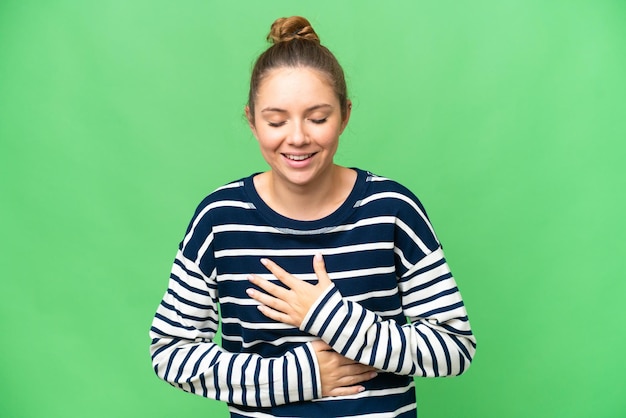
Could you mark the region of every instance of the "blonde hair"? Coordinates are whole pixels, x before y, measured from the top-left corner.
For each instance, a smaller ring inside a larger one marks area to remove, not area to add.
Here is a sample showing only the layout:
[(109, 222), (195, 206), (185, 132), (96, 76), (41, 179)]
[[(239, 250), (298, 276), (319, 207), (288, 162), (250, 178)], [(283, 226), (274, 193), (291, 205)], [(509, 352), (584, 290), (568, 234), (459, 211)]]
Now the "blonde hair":
[(252, 121), (254, 117), (254, 103), (257, 91), (263, 79), (271, 69), (285, 67), (307, 67), (315, 69), (326, 75), (339, 101), (342, 117), (346, 118), (348, 106), (347, 88), (343, 69), (334, 55), (325, 46), (321, 45), (319, 37), (307, 19), (300, 16), (293, 16), (280, 18), (274, 21), (266, 39), (273, 44), (258, 57), (252, 71), (248, 101), (248, 105)]

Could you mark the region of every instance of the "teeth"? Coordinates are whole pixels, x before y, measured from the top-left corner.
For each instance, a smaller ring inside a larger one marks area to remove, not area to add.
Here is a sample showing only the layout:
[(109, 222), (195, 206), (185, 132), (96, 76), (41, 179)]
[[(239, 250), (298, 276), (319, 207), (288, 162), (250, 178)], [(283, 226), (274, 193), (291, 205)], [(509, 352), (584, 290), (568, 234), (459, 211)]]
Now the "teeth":
[(291, 160), (297, 161), (301, 161), (311, 157), (314, 154), (298, 155), (293, 155), (285, 154), (286, 157)]

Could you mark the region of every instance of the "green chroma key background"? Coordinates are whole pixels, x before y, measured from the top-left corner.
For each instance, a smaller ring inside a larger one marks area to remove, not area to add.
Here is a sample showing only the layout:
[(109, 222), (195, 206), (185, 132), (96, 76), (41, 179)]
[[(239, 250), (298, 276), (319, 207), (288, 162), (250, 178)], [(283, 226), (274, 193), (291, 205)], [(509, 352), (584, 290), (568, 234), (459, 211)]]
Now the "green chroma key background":
[(0, 311), (0, 415), (4, 417), (118, 417), (227, 416), (226, 405), (182, 392), (157, 379), (150, 365), (148, 329), (165, 287), (176, 248), (197, 203), (217, 186), (266, 168), (243, 116), (250, 70), (274, 18), (298, 14), (309, 17), (322, 40), (344, 65), (354, 106), (352, 119), (335, 158), (342, 165), (362, 167), (410, 186), (426, 206), (465, 299), (479, 345), (476, 360), (466, 375), (454, 379), (416, 380), (420, 418), (626, 417), (624, 348), (626, 344), (625, 283), (626, 2), (620, 1), (355, 1), (155, 1), (3, 0), (0, 4), (0, 213), (2, 285)]

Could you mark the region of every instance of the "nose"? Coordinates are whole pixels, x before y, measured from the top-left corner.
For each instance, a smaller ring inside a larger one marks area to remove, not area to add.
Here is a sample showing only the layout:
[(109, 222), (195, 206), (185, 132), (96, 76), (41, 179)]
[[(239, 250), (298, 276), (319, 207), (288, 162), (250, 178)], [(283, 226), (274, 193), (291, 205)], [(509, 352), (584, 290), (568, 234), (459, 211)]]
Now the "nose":
[(291, 125), (291, 129), (289, 133), (288, 143), (295, 146), (299, 146), (306, 145), (309, 141), (308, 136), (301, 121), (295, 121)]

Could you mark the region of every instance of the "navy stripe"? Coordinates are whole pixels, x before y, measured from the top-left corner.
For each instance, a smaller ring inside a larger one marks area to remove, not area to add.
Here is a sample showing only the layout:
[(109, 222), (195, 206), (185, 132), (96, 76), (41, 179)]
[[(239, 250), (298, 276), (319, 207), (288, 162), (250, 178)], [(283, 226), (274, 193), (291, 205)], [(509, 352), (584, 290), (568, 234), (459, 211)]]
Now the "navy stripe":
[[(339, 302), (338, 304), (336, 304), (328, 315), (325, 321), (322, 326), (318, 332), (318, 335), (324, 335), (324, 334), (327, 329), (331, 324), (334, 317), (339, 310), (342, 306)], [(345, 325), (345, 321), (349, 320), (346, 317), (342, 325)]]
[(427, 337), (418, 329), (417, 328), (417, 333), (421, 336), (430, 354), (430, 357), (432, 361), (432, 366), (434, 377), (439, 376), (438, 365), (437, 359), (435, 353), (431, 344)]
[(395, 372), (399, 372), (402, 368), (403, 366), (402, 361), (405, 357), (406, 352), (408, 344), (408, 343), (404, 334), (403, 329), (400, 329), (398, 333), (399, 337), (401, 341), (401, 349), (400, 354), (398, 357), (398, 365)]
[(459, 372), (455, 375), (460, 375), (465, 369), (465, 357), (461, 354), (459, 352), (459, 361), (460, 367)]
[(379, 323), (375, 323), (374, 326), (376, 330), (374, 334), (375, 338), (372, 344), (372, 349), (369, 362), (368, 364), (375, 364), (376, 362), (376, 358), (379, 345), (379, 339), (381, 324)]
[[(174, 339), (168, 343), (158, 348), (152, 355), (152, 359), (154, 360), (161, 352), (165, 351), (174, 346), (177, 344), (178, 340)], [(166, 334), (162, 332), (155, 327), (154, 326), (150, 329), (155, 333), (162, 335), (166, 335)], [(162, 340), (160, 339), (155, 339), (152, 344), (155, 345)]]
[(185, 264), (180, 260), (177, 258), (174, 260), (174, 264), (179, 266), (188, 276), (203, 280), (203, 276), (186, 268)]
[[(160, 305), (167, 309), (176, 313), (180, 317), (189, 320), (200, 322), (210, 321), (216, 325), (217, 325), (217, 321), (211, 316), (204, 317), (200, 317), (188, 314), (182, 312), (178, 309), (164, 301), (161, 301)], [(217, 311), (210, 310), (214, 312), (217, 317)]]
[(185, 305), (199, 309), (211, 310), (215, 309), (210, 305), (200, 304), (186, 299), (177, 294), (173, 289), (168, 289), (167, 293), (171, 295), (175, 298), (180, 302)]
[(466, 347), (459, 341), (458, 337), (454, 335), (450, 335), (451, 338), (455, 343), (458, 349), (462, 355), (469, 359), (471, 358), (471, 356)]
[(171, 366), (176, 356), (180, 350), (180, 348), (176, 348), (171, 355), (168, 360), (165, 371), (163, 375), (165, 379), (171, 382), (175, 382), (175, 380), (171, 379), (169, 379), (169, 374)]
[(457, 293), (458, 291), (457, 287), (453, 287), (453, 288), (448, 289), (435, 294), (423, 299), (415, 301), (411, 304), (413, 306), (425, 304), (446, 296)]
[(456, 302), (457, 303), (428, 311), (421, 314), (420, 317), (422, 317), (429, 318), (427, 317), (435, 316), (442, 313), (448, 312), (463, 306), (463, 301)]
[(190, 382), (193, 376), (197, 374), (201, 364), (205, 357), (209, 355), (212, 351), (217, 350), (217, 346), (214, 345), (206, 351), (202, 353), (196, 361), (193, 368), (191, 375), (188, 377), (187, 381)]
[(441, 335), (438, 333), (434, 333), (435, 336), (438, 340), (442, 346), (442, 348), (444, 352), (446, 363), (447, 368), (447, 372), (446, 375), (450, 375), (452, 372), (452, 367), (450, 354), (448, 348), (448, 346)]
[(215, 398), (219, 400), (221, 399), (221, 388), (220, 384), (219, 373), (220, 363), (216, 361), (212, 366), (213, 368), (213, 386), (215, 390)]
[[(348, 313), (336, 329), (337, 331), (329, 341), (329, 345), (333, 346), (341, 335), (341, 331), (343, 331), (351, 317), (353, 309), (351, 303), (347, 303), (347, 307)], [(339, 302), (333, 309), (329, 315), (327, 320), (324, 326), (324, 330), (332, 323), (336, 313), (343, 305)], [(323, 332), (320, 332), (320, 336), (324, 334)]]
[(210, 293), (206, 290), (202, 289), (200, 289), (189, 284), (184, 281), (177, 275), (173, 273), (170, 274), (170, 279), (177, 283), (179, 285), (183, 288), (195, 294), (202, 295), (200, 296), (206, 297), (210, 297)]
[(287, 384), (289, 382), (288, 375), (288, 362), (283, 362), (283, 368), (282, 372), (283, 376), (282, 375), (283, 381), (283, 388), (285, 404), (290, 402), (289, 395), (289, 388)]
[(298, 386), (298, 401), (300, 401), (304, 400), (304, 385), (302, 371), (302, 367), (299, 361), (297, 356), (295, 356), (295, 365), (297, 377)]
[[(336, 288), (328, 292), (320, 302), (314, 310), (310, 317), (311, 325), (315, 319), (320, 315), (323, 308), (328, 301), (334, 294), (337, 291)], [(329, 324), (332, 318), (332, 315), (329, 315), (326, 319), (325, 323), (323, 324), (322, 329), (325, 329)]]
[[(364, 320), (367, 314), (367, 310), (361, 309), (361, 313), (358, 321), (357, 322), (356, 327), (352, 330), (352, 334), (346, 343), (342, 351), (342, 354), (346, 354), (351, 347), (356, 337), (357, 337), (364, 322)], [(348, 309), (351, 315), (353, 304), (348, 302)], [(332, 345), (334, 344), (329, 344)]]
[[(202, 389), (202, 396), (207, 397), (208, 397), (208, 387), (207, 389), (205, 378), (203, 374), (200, 374), (199, 377)], [(216, 400), (218, 397), (219, 396), (216, 396)]]
[(249, 364), (250, 364), (252, 357), (248, 357), (242, 366), (242, 370), (240, 382), (241, 386), (242, 393), (241, 394), (241, 404), (245, 405), (247, 403), (246, 400), (247, 391), (246, 386), (246, 375), (245, 370), (247, 370)]
[[(235, 393), (233, 389), (233, 383), (231, 379), (226, 379), (226, 382), (228, 390), (228, 402), (230, 403), (234, 403), (234, 397)], [(226, 376), (231, 376), (233, 375), (234, 363), (236, 359), (236, 357), (235, 356), (231, 356), (228, 363), (227, 369)]]
[[(311, 375), (312, 380), (313, 398), (316, 399), (320, 397), (321, 397), (321, 393), (318, 393), (318, 385), (316, 373), (313, 372)], [(305, 346), (305, 351), (309, 365), (314, 365), (314, 360), (312, 354), (309, 349)]]
[[(256, 365), (254, 373), (254, 380), (255, 388), (260, 388), (261, 386), (259, 381), (260, 377), (261, 363), (257, 357)], [(261, 405), (261, 391), (256, 389), (255, 393), (255, 397), (256, 405)]]
[(275, 397), (275, 388), (273, 372), (275, 359), (271, 359), (269, 362), (269, 387), (270, 403), (272, 406), (276, 406), (277, 404)]
[(165, 317), (159, 313), (155, 313), (155, 318), (157, 318), (166, 323), (176, 328), (180, 328), (189, 331), (193, 331), (195, 328), (191, 326), (183, 326), (182, 324), (175, 321), (169, 319), (169, 318)]
[(190, 357), (193, 353), (198, 347), (197, 345), (193, 346), (189, 349), (187, 354), (183, 360), (180, 366), (178, 373), (175, 378), (176, 381), (180, 381), (184, 368)]
[(423, 362), (423, 357), (420, 349), (417, 349), (416, 358), (416, 362), (421, 371), (421, 375), (422, 377), (426, 377), (427, 375), (427, 373), (424, 367)]
[(416, 292), (422, 291), (441, 282), (445, 281), (451, 278), (453, 278), (452, 277), (451, 273), (446, 273), (426, 282), (423, 283), (412, 288), (404, 294), (409, 297), (412, 294)]

